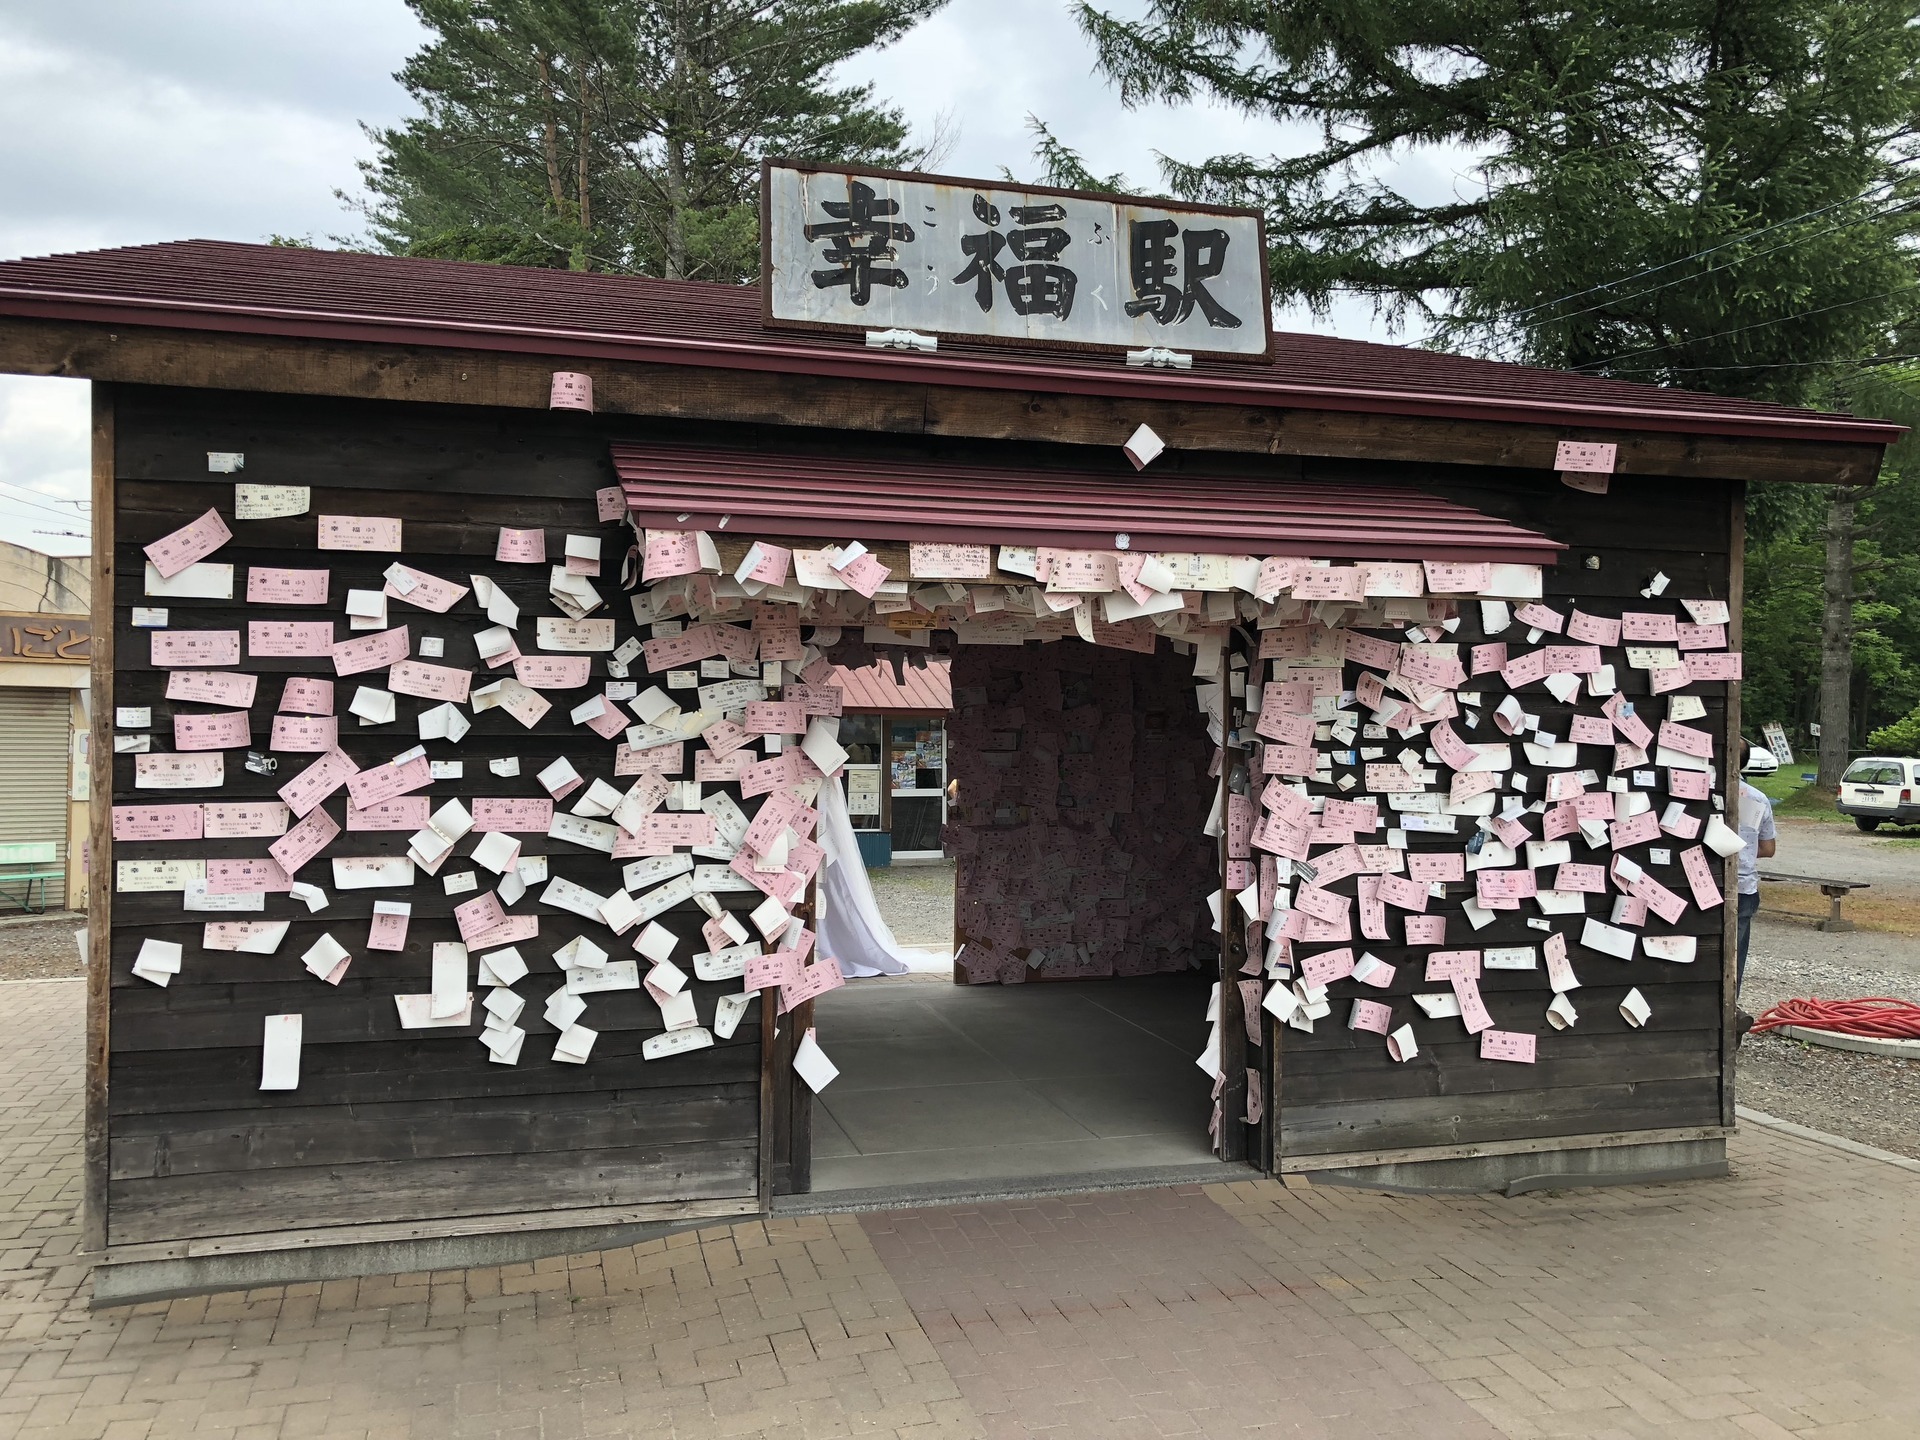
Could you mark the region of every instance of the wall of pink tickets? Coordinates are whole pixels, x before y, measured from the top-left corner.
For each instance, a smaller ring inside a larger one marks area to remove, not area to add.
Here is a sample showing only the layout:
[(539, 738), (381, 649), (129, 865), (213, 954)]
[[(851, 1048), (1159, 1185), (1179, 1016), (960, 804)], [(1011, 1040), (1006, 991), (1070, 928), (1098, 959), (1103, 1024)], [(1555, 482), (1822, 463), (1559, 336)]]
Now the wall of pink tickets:
[[(1214, 968), (1228, 926), (1247, 956), (1199, 1062), (1225, 1086), (1221, 1024), (1245, 1016), (1250, 1122), (1263, 1106), (1259, 1047), (1283, 1027), (1302, 1060), (1301, 1096), (1342, 1065), (1389, 1073), (1436, 1047), (1468, 1046), (1494, 1077), (1563, 1053), (1631, 1073), (1601, 1041), (1675, 1021), (1704, 1033), (1718, 978), (1704, 975), (1671, 1017), (1656, 983), (1619, 984), (1625, 966), (1715, 963), (1734, 833), (1721, 790), (1725, 682), (1739, 677), (1725, 600), (1673, 594), (1664, 574), (1639, 574), (1628, 602), (1547, 598), (1538, 566), (921, 544), (630, 529), (618, 488), (601, 491), (598, 526), (498, 525), (470, 562), (425, 518), (317, 507), (305, 485), (197, 485), (198, 512), (123, 549), (115, 726), (115, 1076), (172, 1088), (168, 1111), (242, 1106), (238, 1074), (161, 1078), (168, 1048), (253, 1027), (246, 1091), (353, 1104), (356, 1041), (463, 1042), (493, 1068), (602, 1067), (628, 1087), (758, 1037), (757, 1001), (782, 1013), (843, 983), (796, 908), (822, 862), (814, 800), (844, 767), (830, 665), (953, 653), (957, 963), (972, 984)], [(834, 1076), (825, 1048), (809, 1033), (790, 1056), (796, 1075), (817, 1090)], [(712, 1080), (750, 1109), (757, 1048)], [(736, 1156), (712, 1193), (745, 1193), (751, 1136), (733, 1135)], [(385, 1099), (432, 1098), (426, 1061)], [(272, 990), (239, 984), (237, 964), (274, 967)], [(1337, 1150), (1302, 1114), (1301, 1145)], [(138, 1095), (117, 1124), (137, 1136)]]

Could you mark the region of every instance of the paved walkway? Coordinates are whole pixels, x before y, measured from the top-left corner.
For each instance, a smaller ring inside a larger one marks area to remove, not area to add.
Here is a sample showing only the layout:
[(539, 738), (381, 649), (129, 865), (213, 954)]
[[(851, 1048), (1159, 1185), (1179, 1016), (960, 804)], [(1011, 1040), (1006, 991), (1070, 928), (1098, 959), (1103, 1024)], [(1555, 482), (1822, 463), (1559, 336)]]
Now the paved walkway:
[(1920, 1417), (1920, 1174), (1764, 1129), (1742, 1131), (1730, 1180), (1517, 1197), (1419, 1198), (1263, 1182), (717, 1227), (627, 1249), (499, 1268), (300, 1285), (90, 1313), (77, 1248), (80, 984), (50, 982), (0, 986), (10, 1024), (0, 1083), (0, 1435), (82, 1440), (439, 1437), (713, 1436), (1116, 1437), (1259, 1435), (1374, 1440), (1567, 1436), (1677, 1440), (1911, 1440)]

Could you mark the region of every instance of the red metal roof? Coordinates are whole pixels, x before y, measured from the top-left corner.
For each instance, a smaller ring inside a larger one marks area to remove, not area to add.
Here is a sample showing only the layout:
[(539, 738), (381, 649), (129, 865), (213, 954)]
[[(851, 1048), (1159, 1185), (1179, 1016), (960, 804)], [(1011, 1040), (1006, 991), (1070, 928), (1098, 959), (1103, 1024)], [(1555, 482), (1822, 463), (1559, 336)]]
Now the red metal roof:
[(1192, 371), (1129, 371), (1118, 357), (946, 340), (934, 355), (870, 351), (859, 336), (767, 330), (762, 324), (758, 288), (196, 240), (0, 263), (0, 314), (285, 336), (484, 349), (577, 359), (602, 358), (949, 385), (1640, 430), (1889, 443), (1905, 432), (1882, 422), (1399, 347), (1301, 334), (1278, 334), (1271, 366), (1195, 358)]
[(616, 442), (610, 449), (634, 519), (644, 527), (847, 540), (911, 540), (1165, 551), (1201, 551), (1319, 558), (1499, 560), (1550, 565), (1564, 545), (1538, 533), (1408, 487), (1314, 483), (1176, 472), (1134, 474), (1122, 460), (1111, 470), (1045, 470), (932, 461), (843, 457)]
[(845, 712), (911, 712), (944, 713), (952, 708), (951, 665), (944, 659), (930, 659), (922, 669), (903, 663), (904, 682), (896, 682), (890, 662), (882, 661), (861, 669), (835, 666), (827, 683), (843, 689), (842, 707)]

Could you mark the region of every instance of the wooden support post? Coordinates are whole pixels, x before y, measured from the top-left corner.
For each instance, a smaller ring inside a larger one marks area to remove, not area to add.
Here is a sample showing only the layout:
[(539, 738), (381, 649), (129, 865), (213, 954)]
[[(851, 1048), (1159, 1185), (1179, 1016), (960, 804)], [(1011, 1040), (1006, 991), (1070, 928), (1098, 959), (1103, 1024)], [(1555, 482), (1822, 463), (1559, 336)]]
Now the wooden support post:
[[(1724, 922), (1723, 936), (1720, 1111), (1723, 1126), (1735, 1124), (1738, 990), (1738, 856), (1723, 861)], [(1737, 480), (1729, 485), (1728, 646), (1737, 654), (1743, 643), (1744, 551), (1746, 531), (1746, 486)], [(1727, 685), (1725, 753), (1723, 790), (1729, 823), (1738, 827), (1739, 788), (1746, 757), (1742, 745), (1741, 682), (1731, 680)]]
[(1219, 1003), (1220, 1063), (1224, 1080), (1221, 1090), (1220, 1159), (1230, 1162), (1248, 1159), (1248, 1128), (1245, 1122), (1247, 1090), (1246, 1065), (1248, 1048), (1241, 997), (1238, 987), (1239, 969), (1245, 957), (1245, 929), (1228, 879), (1231, 862), (1227, 814), (1236, 752), (1232, 747), (1234, 704), (1230, 691), (1231, 662), (1239, 632), (1230, 626), (1221, 656), (1222, 724), (1222, 760), (1217, 793), (1222, 829), (1217, 848), (1221, 907), (1221, 930), (1219, 956)]
[(90, 685), (89, 768), (91, 781), (87, 854), (88, 923), (84, 1133), (84, 1202), (83, 1245), (96, 1253), (107, 1246), (109, 1154), (108, 1098), (112, 896), (113, 705), (115, 548), (115, 434), (112, 387), (94, 381), (91, 390), (92, 635)]

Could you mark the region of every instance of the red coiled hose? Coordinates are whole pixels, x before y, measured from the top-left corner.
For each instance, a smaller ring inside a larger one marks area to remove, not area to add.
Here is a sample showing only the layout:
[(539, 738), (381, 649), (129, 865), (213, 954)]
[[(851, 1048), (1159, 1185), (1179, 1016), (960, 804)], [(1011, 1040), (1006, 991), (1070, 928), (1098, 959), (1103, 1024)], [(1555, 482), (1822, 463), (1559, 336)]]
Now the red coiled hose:
[(1920, 1039), (1920, 1006), (1906, 1000), (1881, 997), (1847, 1000), (1793, 999), (1777, 1004), (1764, 1012), (1753, 1024), (1751, 1033), (1756, 1034), (1790, 1025), (1803, 1026), (1855, 1036), (1892, 1039)]

